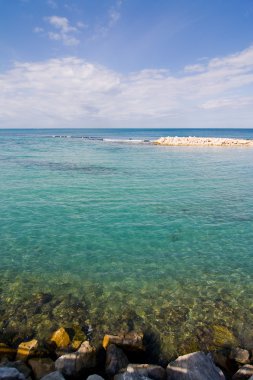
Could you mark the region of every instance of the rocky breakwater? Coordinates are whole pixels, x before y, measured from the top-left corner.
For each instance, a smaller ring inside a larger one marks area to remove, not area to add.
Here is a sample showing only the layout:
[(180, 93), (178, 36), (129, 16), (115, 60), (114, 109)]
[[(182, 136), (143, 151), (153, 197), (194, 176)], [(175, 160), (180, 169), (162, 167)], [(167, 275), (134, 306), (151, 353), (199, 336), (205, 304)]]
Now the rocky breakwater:
[(169, 137), (162, 137), (152, 142), (156, 145), (169, 146), (193, 146), (226, 147), (253, 147), (253, 140), (242, 139), (220, 138), (197, 137), (173, 137), (167, 136)]
[(20, 343), (16, 350), (0, 343), (0, 380), (112, 380), (240, 380), (253, 379), (253, 350), (247, 350), (239, 347), (235, 348), (224, 347), (210, 352), (199, 351), (180, 356), (172, 360), (159, 359), (155, 362), (150, 360), (147, 343), (143, 334), (133, 331), (116, 335), (105, 335), (103, 341), (95, 348), (89, 340), (83, 341), (72, 340), (67, 331), (62, 327), (55, 331), (48, 342), (38, 342), (35, 338), (31, 341)]

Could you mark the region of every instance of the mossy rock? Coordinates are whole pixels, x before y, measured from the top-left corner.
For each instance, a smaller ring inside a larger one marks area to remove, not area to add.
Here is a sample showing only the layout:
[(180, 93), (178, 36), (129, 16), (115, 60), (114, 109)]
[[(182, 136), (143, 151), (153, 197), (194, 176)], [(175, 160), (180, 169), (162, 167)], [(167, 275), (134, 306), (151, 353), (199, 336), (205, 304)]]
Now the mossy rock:
[(233, 346), (238, 344), (237, 340), (233, 332), (226, 327), (221, 325), (215, 325), (212, 327), (213, 335), (213, 342), (214, 346), (222, 347), (229, 346)]

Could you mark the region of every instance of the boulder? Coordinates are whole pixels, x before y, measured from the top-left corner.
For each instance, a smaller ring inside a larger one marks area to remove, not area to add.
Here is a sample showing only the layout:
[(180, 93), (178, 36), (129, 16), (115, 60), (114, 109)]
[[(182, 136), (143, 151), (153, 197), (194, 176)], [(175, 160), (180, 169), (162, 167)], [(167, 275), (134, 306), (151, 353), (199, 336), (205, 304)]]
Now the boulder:
[(105, 335), (103, 341), (103, 347), (106, 349), (109, 344), (115, 344), (124, 348), (135, 351), (138, 350), (145, 350), (145, 348), (143, 342), (143, 334), (132, 331), (128, 333), (120, 335), (115, 336), (113, 335)]
[(143, 376), (137, 373), (123, 372), (124, 373), (120, 373), (116, 375), (115, 375), (113, 379), (116, 380), (151, 380), (150, 378)]
[(129, 364), (127, 367), (127, 372), (133, 374), (137, 374), (141, 376), (147, 377), (154, 380), (165, 380), (166, 378), (166, 370), (162, 367), (157, 365), (145, 364)]
[(86, 369), (94, 368), (96, 365), (96, 352), (95, 348), (91, 347), (88, 341), (85, 341), (76, 352), (63, 355), (58, 358), (55, 363), (55, 368), (62, 373), (67, 376), (74, 376)]
[(62, 374), (58, 371), (53, 371), (55, 372), (52, 372), (41, 378), (43, 379), (40, 380), (65, 380), (65, 379)]
[(11, 359), (15, 358), (17, 350), (13, 348), (12, 348), (7, 345), (3, 343), (0, 343), (0, 359), (4, 358), (3, 359), (3, 361), (6, 357), (7, 359)]
[(32, 371), (24, 362), (20, 360), (21, 361), (10, 362), (12, 361), (5, 362), (3, 366), (2, 364), (1, 367), (15, 368), (16, 369), (21, 373), (23, 374), (25, 378), (29, 380), (32, 373)]
[(237, 371), (238, 367), (237, 363), (232, 359), (230, 357), (230, 349), (226, 348), (225, 349), (217, 350), (212, 352), (207, 356), (211, 356), (211, 357), (215, 364), (216, 365), (220, 368), (221, 368), (225, 375), (229, 378), (231, 378), (233, 374)]
[(234, 375), (232, 378), (232, 380), (246, 380), (253, 376), (253, 365), (245, 364), (247, 365), (242, 366)]
[(238, 347), (237, 348), (233, 348), (230, 353), (230, 359), (232, 359), (236, 361), (238, 363), (243, 364), (247, 364), (250, 362), (249, 357), (250, 359), (250, 355), (249, 351)]
[(86, 380), (104, 380), (104, 378), (96, 374), (95, 374), (88, 376)]
[(128, 363), (128, 359), (126, 356), (123, 351), (114, 344), (110, 344), (107, 348), (106, 353), (106, 364), (105, 366), (106, 374), (110, 376), (114, 376), (117, 373), (123, 368), (126, 368), (129, 362)]
[(64, 328), (62, 327), (53, 333), (53, 334), (51, 338), (51, 342), (55, 343), (58, 348), (65, 348), (69, 346), (70, 342), (70, 338), (68, 334)]
[(55, 367), (54, 362), (52, 359), (48, 358), (30, 358), (28, 362), (29, 366), (32, 368), (35, 380), (39, 380), (40, 379), (46, 375), (54, 371)]
[(170, 363), (167, 367), (167, 379), (170, 380), (225, 380), (225, 377), (222, 371), (217, 367), (215, 365), (212, 359), (203, 352), (197, 352), (181, 356), (180, 356), (174, 361)]
[(1, 367), (0, 370), (0, 380), (25, 380), (25, 376), (21, 373), (15, 368), (7, 367)]
[(38, 341), (35, 339), (33, 339), (33, 340), (25, 342), (20, 343), (18, 347), (17, 355), (16, 356), (16, 360), (26, 360), (29, 356), (35, 352), (38, 347)]

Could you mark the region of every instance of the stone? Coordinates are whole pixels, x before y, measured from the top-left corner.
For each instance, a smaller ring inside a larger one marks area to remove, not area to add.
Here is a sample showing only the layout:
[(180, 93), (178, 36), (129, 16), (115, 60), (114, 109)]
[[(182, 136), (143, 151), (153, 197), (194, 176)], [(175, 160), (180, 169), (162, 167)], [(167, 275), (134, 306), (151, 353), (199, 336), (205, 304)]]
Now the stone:
[(44, 376), (54, 371), (55, 367), (54, 361), (52, 359), (48, 358), (32, 358), (28, 360), (29, 367), (30, 366), (31, 367), (34, 375), (35, 380), (39, 380), (40, 379)]
[(58, 371), (53, 371), (55, 372), (52, 372), (41, 378), (43, 379), (40, 380), (65, 380), (65, 379), (62, 374)]
[(25, 342), (23, 342), (19, 344), (17, 353), (16, 360), (23, 360), (27, 358), (33, 353), (35, 352), (38, 347), (38, 341), (35, 339), (33, 339), (33, 340)]
[(23, 374), (26, 379), (30, 379), (31, 373), (32, 375), (32, 370), (21, 360), (13, 362), (9, 361), (3, 364), (4, 367), (13, 368), (17, 369), (19, 372)]
[(234, 375), (232, 378), (232, 380), (246, 380), (253, 376), (253, 365), (245, 364), (247, 365), (242, 366)]
[(104, 378), (96, 374), (95, 374), (88, 376), (86, 380), (104, 380)]
[(221, 325), (214, 325), (213, 328), (213, 344), (218, 347), (233, 346), (237, 343), (237, 340), (233, 333), (226, 327)]
[(105, 350), (109, 344), (115, 344), (129, 350), (145, 350), (145, 348), (143, 342), (143, 334), (132, 331), (132, 332), (127, 333), (122, 335), (113, 336), (115, 335), (105, 335), (103, 341), (103, 346)]
[(238, 363), (243, 364), (248, 364), (250, 361), (250, 355), (249, 351), (238, 347), (231, 349), (231, 351), (229, 357), (234, 360)]
[(86, 369), (94, 368), (96, 365), (96, 351), (94, 347), (92, 347), (88, 341), (85, 341), (76, 352), (63, 355), (58, 358), (55, 363), (55, 368), (62, 373), (67, 376), (74, 376)]
[(7, 345), (3, 343), (0, 343), (0, 357), (2, 357), (13, 358), (16, 354), (17, 350), (13, 348), (12, 348)]
[(69, 346), (70, 342), (70, 338), (68, 334), (64, 328), (62, 327), (60, 328), (54, 332), (51, 338), (51, 342), (54, 342), (58, 348), (65, 348)]
[(217, 350), (212, 352), (208, 354), (209, 357), (210, 355), (212, 359), (217, 366), (222, 369), (222, 370), (227, 377), (231, 378), (233, 374), (237, 371), (238, 367), (236, 363), (233, 359), (230, 358), (230, 349), (226, 349)]
[(75, 350), (79, 349), (80, 345), (81, 347), (82, 341), (76, 340), (74, 340), (71, 345), (72, 349)]
[(129, 364), (127, 367), (127, 372), (132, 373), (133, 375), (133, 373), (150, 378), (150, 379), (159, 380), (165, 380), (166, 376), (166, 370), (162, 367), (158, 365), (144, 364)]
[(137, 373), (123, 372), (124, 373), (120, 373), (116, 375), (115, 375), (113, 379), (116, 380), (151, 380), (150, 378), (143, 376)]
[(105, 370), (107, 375), (112, 376), (113, 376), (121, 370), (121, 369), (126, 368), (129, 362), (128, 359), (122, 350), (122, 349), (118, 348), (115, 344), (111, 344), (107, 347), (106, 354), (106, 361)]
[(25, 380), (25, 376), (21, 373), (15, 368), (7, 367), (1, 367), (0, 370), (0, 380)]
[(170, 363), (167, 367), (167, 380), (225, 380), (225, 377), (222, 371), (217, 367), (215, 365), (211, 358), (203, 352), (196, 352), (186, 355), (180, 356), (174, 361)]

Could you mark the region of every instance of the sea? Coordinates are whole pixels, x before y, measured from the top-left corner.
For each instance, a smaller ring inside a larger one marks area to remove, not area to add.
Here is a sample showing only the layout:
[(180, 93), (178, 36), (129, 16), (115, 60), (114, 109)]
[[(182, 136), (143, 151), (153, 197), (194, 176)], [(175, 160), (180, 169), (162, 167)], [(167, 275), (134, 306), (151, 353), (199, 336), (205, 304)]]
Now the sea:
[(97, 345), (105, 333), (118, 334), (133, 331), (142, 332), (147, 342), (152, 343), (159, 355), (169, 357), (201, 349), (214, 349), (229, 345), (253, 348), (253, 149), (244, 147), (169, 147), (152, 145), (152, 141), (162, 136), (199, 136), (253, 139), (253, 129), (25, 129), (0, 129), (0, 341), (14, 346), (25, 340), (36, 338), (46, 342), (57, 328), (65, 326), (74, 340), (88, 339)]

